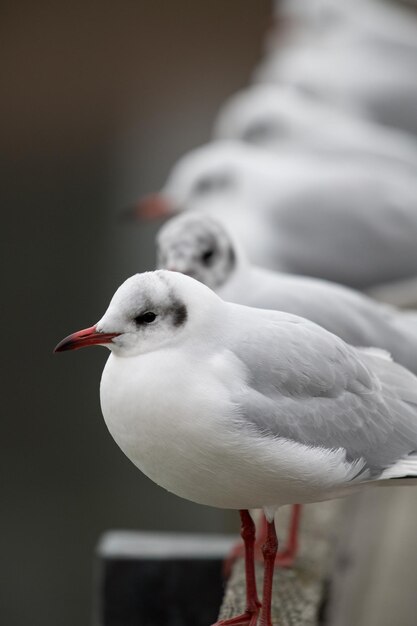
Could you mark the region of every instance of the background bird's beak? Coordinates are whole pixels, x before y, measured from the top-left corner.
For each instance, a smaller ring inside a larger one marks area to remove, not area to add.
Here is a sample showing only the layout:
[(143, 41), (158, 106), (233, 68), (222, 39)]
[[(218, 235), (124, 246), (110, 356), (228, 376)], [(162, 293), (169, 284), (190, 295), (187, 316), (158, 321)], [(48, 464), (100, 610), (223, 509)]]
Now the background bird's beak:
[(142, 197), (137, 204), (132, 207), (127, 208), (123, 213), (123, 217), (130, 220), (140, 219), (141, 220), (149, 220), (158, 219), (170, 216), (174, 213), (174, 209), (168, 198), (160, 193), (152, 193)]
[(91, 327), (74, 333), (65, 338), (55, 347), (54, 352), (59, 352), (71, 350), (75, 350), (92, 345), (102, 345), (110, 343), (114, 337), (116, 337), (121, 333), (103, 333), (96, 330), (96, 326)]

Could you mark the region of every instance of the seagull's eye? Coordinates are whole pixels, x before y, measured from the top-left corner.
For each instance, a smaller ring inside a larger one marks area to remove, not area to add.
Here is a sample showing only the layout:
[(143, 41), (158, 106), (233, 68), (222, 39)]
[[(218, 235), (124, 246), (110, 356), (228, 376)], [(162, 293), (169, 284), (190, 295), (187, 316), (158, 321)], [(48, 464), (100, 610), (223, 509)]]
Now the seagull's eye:
[(213, 259), (214, 255), (214, 249), (207, 249), (201, 256), (201, 260), (203, 263), (203, 264), (207, 266), (210, 265)]
[(216, 175), (206, 176), (199, 179), (195, 184), (193, 188), (192, 193), (198, 195), (202, 194), (202, 195), (210, 193), (219, 191), (225, 189), (229, 187), (232, 181), (229, 171), (224, 173), (217, 173)]
[(272, 134), (274, 130), (274, 125), (267, 121), (258, 121), (247, 127), (242, 134), (242, 139), (249, 143), (255, 143), (262, 142), (268, 139)]
[(201, 179), (196, 183), (194, 191), (198, 194), (202, 194), (207, 193), (216, 188), (216, 179), (207, 177)]
[(135, 317), (134, 319), (137, 325), (144, 325), (152, 323), (156, 318), (157, 317), (155, 313), (151, 311), (148, 311)]

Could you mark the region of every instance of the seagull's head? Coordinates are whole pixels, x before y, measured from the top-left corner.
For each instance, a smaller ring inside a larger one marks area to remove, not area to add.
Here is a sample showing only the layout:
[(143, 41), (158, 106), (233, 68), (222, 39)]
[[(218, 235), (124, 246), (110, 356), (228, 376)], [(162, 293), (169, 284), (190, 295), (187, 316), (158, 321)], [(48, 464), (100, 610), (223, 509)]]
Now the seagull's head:
[(133, 356), (157, 350), (168, 345), (178, 343), (198, 329), (200, 325), (211, 319), (213, 309), (222, 301), (207, 287), (187, 276), (174, 272), (162, 270), (134, 275), (126, 280), (115, 293), (104, 316), (93, 326), (69, 335), (56, 346), (55, 352), (73, 350), (93, 345), (102, 345), (107, 347), (118, 356)]
[[(333, 0), (318, 0), (310, 3), (303, 0), (283, 0), (279, 5), (277, 11), (278, 15), (282, 15), (289, 21), (299, 25), (308, 27), (310, 31), (313, 27), (320, 28), (330, 27), (335, 25), (349, 15), (349, 3), (343, 3)], [(353, 7), (357, 7), (356, 3), (352, 3)]]
[(260, 146), (286, 147), (293, 147), (294, 140), (303, 140), (305, 136), (317, 122), (314, 115), (316, 106), (315, 102), (288, 86), (278, 85), (260, 84), (241, 91), (229, 99), (221, 109), (215, 123), (214, 134), (219, 139), (233, 139)]
[(256, 201), (257, 193), (263, 188), (262, 173), (265, 169), (261, 163), (263, 159), (269, 159), (259, 149), (237, 141), (216, 141), (191, 151), (179, 159), (170, 172), (165, 184), (159, 193), (146, 196), (140, 201), (135, 210), (135, 215), (147, 217), (176, 214), (189, 209), (201, 209), (210, 211), (211, 207), (215, 206), (227, 213), (228, 207), (245, 198)]
[(215, 290), (226, 283), (236, 270), (240, 255), (240, 250), (238, 256), (236, 247), (227, 231), (218, 221), (203, 213), (197, 212), (191, 212), (173, 218), (161, 228), (157, 236), (157, 261), (158, 267), (180, 272), (194, 278)]

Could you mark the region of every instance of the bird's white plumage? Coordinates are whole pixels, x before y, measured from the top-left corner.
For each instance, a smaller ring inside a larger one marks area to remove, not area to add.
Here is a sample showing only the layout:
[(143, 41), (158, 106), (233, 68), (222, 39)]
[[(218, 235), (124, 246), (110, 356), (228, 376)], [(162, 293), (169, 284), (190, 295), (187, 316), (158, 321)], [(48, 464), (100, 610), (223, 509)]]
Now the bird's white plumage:
[[(252, 265), (234, 237), (217, 221), (207, 215), (188, 213), (173, 218), (161, 228), (157, 237), (158, 259), (159, 267), (175, 269), (193, 277), (215, 290), (224, 300), (259, 308), (285, 311), (311, 320), (355, 346), (372, 346), (387, 350), (396, 361), (417, 374), (417, 312), (406, 312), (381, 304), (362, 294), (341, 285), (318, 279), (275, 272)], [(207, 265), (204, 260), (204, 253), (209, 249), (213, 252)]]
[[(131, 277), (115, 295), (109, 309), (97, 325), (98, 331), (122, 333), (111, 344), (112, 353), (106, 365), (101, 382), (101, 402), (104, 417), (111, 433), (124, 452), (150, 478), (173, 493), (200, 503), (229, 508), (252, 508), (267, 507), (269, 512), (281, 504), (314, 501), (341, 496), (379, 479), (384, 471), (412, 453), (417, 445), (417, 382), (414, 376), (385, 357), (355, 349), (313, 323), (289, 314), (260, 310), (224, 302), (201, 283), (177, 273), (160, 271)], [(133, 330), (132, 321), (143, 306), (155, 308), (159, 316), (152, 327)], [(180, 325), (175, 325), (173, 312), (178, 305), (186, 306), (187, 315)], [(161, 331), (163, 340), (156, 340)]]
[(201, 147), (182, 157), (173, 168), (162, 191), (176, 211), (187, 210), (200, 210), (217, 218), (238, 238), (254, 263), (275, 269), (316, 276), (362, 288), (388, 281), (413, 276), (417, 265), (417, 183), (414, 174), (381, 161), (361, 159), (325, 159), (299, 154), (284, 155), (272, 154), (244, 143), (224, 141)]
[(277, 6), (277, 16), (280, 21), (284, 17), (284, 26), (267, 38), (269, 54), (258, 76), (269, 81), (278, 79), (291, 84), (317, 97), (332, 101), (339, 107), (369, 117), (385, 124), (416, 133), (415, 99), (416, 95), (416, 78), (413, 69), (417, 59), (417, 20), (415, 12), (400, 3), (384, 2), (377, 0), (315, 0), (309, 2), (290, 0)]
[(356, 42), (366, 42), (370, 45), (390, 48), (393, 52), (400, 50), (417, 51), (417, 22), (414, 11), (410, 10), (405, 4), (372, 0), (310, 0), (306, 2), (302, 0), (277, 0), (275, 14), (278, 19), (284, 17), (288, 33), (279, 32), (277, 37), (273, 34), (269, 39), (270, 48), (281, 46), (284, 38), (284, 44), (324, 38), (331, 36), (344, 40), (350, 40), (353, 46)]
[(341, 41), (337, 37), (333, 40), (326, 40), (295, 46), (289, 46), (268, 57), (257, 69), (254, 76), (256, 82), (285, 84), (300, 90), (320, 100), (330, 102), (341, 109), (414, 134), (417, 134), (417, 122), (415, 112), (415, 105), (417, 98), (417, 80), (415, 72), (416, 52), (395, 55), (390, 48), (369, 46), (366, 42), (358, 42), (353, 46), (350, 41)]
[(275, 151), (290, 151), (301, 150), (305, 152), (342, 158), (348, 155), (364, 156), (386, 159), (394, 164), (400, 164), (415, 171), (417, 167), (417, 143), (405, 133), (397, 130), (382, 126), (346, 113), (324, 102), (311, 98), (299, 91), (281, 85), (259, 84), (246, 89), (234, 95), (221, 107), (215, 123), (214, 134), (217, 139), (241, 140)]

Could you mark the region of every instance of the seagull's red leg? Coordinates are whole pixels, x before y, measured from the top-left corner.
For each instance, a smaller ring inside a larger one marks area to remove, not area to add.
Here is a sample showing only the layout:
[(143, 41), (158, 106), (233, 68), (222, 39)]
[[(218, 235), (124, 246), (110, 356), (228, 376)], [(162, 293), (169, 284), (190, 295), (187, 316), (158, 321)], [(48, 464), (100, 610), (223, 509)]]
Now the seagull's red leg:
[(275, 559), (275, 564), (284, 567), (292, 567), (298, 553), (298, 535), (302, 506), (299, 503), (292, 506), (289, 534), (287, 544), (283, 550), (278, 552)]
[[(281, 567), (292, 567), (298, 553), (298, 534), (301, 516), (302, 504), (294, 504), (292, 510), (287, 545), (280, 551), (276, 554), (275, 564)], [(234, 546), (224, 562), (223, 570), (225, 578), (229, 577), (234, 563), (236, 559), (242, 557), (244, 553), (244, 545), (239, 542)], [(255, 545), (255, 560), (262, 560), (262, 547), (267, 537), (267, 521), (263, 514), (259, 526), (259, 535)]]
[(245, 564), (246, 586), (246, 608), (244, 613), (235, 617), (229, 619), (221, 620), (212, 626), (256, 626), (259, 612), (261, 605), (257, 593), (255, 573), (254, 554), (254, 549), (256, 533), (255, 525), (251, 516), (248, 510), (240, 510), (241, 524), (241, 536), (243, 540), (245, 549)]
[(254, 555), (254, 549), (256, 534), (256, 528), (253, 520), (248, 510), (240, 510), (241, 522), (241, 534), (245, 547), (245, 564), (246, 586), (246, 600), (247, 604), (246, 608), (246, 612), (253, 613), (258, 613), (261, 606), (257, 593), (255, 572)]
[(273, 577), (275, 564), (275, 560), (278, 548), (278, 542), (276, 533), (274, 520), (271, 522), (267, 522), (267, 537), (262, 549), (264, 560), (264, 578), (262, 604), (262, 612), (260, 626), (272, 626), (271, 615), (271, 607), (272, 593)]
[[(287, 543), (284, 549), (278, 552), (275, 560), (275, 564), (281, 567), (291, 567), (294, 563), (298, 550), (298, 533), (302, 506), (296, 503), (292, 508), (289, 532)], [(259, 558), (263, 543), (267, 540), (268, 524), (264, 515), (261, 522), (261, 528), (258, 539), (256, 543), (256, 557)]]

